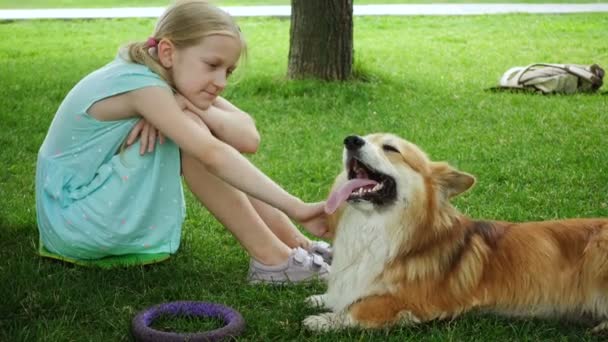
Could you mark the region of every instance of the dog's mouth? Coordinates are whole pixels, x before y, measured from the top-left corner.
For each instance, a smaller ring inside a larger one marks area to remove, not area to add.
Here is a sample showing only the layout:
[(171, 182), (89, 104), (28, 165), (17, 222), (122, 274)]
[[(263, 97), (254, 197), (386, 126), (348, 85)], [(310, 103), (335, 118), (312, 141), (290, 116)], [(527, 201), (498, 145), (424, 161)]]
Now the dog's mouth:
[(330, 213), (334, 212), (340, 205), (346, 201), (351, 202), (367, 201), (379, 206), (387, 205), (395, 200), (396, 196), (396, 184), (394, 178), (376, 170), (355, 157), (351, 157), (347, 162), (347, 173), (348, 181), (331, 193), (326, 205), (326, 211)]
[(394, 178), (383, 173), (376, 171), (356, 158), (351, 158), (348, 164), (348, 179), (351, 180), (355, 179), (360, 180), (368, 180), (376, 182), (353, 189), (347, 200), (366, 200), (374, 203), (380, 205), (386, 204), (389, 200), (395, 197), (396, 193), (395, 194), (396, 187)]

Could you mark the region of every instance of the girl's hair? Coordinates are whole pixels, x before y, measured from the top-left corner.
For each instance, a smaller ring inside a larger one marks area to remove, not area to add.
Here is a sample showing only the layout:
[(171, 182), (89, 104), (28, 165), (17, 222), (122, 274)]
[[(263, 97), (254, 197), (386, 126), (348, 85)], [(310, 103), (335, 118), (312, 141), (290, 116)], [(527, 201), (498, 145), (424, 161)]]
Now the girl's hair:
[[(229, 14), (221, 9), (202, 0), (177, 0), (174, 4), (167, 8), (157, 21), (153, 34), (150, 38), (154, 38), (157, 42), (164, 38), (170, 40), (178, 49), (192, 46), (197, 44), (205, 37), (217, 34), (231, 36), (239, 40), (241, 44), (241, 57), (246, 56), (246, 44), (238, 26)], [(133, 62), (145, 65), (158, 74), (173, 87), (174, 85), (170, 74), (160, 63), (154, 49), (149, 48), (147, 40), (124, 45), (120, 50), (120, 55), (124, 58)]]

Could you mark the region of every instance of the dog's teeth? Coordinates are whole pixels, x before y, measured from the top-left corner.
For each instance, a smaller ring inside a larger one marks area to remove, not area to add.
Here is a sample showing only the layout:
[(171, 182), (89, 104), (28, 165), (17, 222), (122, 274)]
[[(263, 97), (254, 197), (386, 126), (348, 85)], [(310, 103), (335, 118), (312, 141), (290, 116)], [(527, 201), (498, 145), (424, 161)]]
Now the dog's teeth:
[(381, 183), (376, 184), (374, 187), (373, 187), (371, 191), (376, 191), (380, 189), (381, 187)]

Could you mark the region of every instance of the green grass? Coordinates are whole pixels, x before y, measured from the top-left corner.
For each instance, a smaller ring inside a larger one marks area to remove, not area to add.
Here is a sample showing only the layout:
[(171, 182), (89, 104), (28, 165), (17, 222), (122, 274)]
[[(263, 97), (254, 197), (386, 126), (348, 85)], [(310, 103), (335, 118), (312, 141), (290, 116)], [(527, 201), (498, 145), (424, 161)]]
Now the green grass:
[[(82, 0), (0, 0), (0, 9), (52, 8), (85, 8), (108, 7), (129, 7), (140, 6), (144, 7), (153, 6), (164, 6), (172, 1), (164, 0), (100, 0), (83, 2)], [(405, 3), (419, 4), (424, 3), (468, 3), (472, 2), (481, 3), (503, 3), (507, 2), (512, 3), (601, 3), (606, 1), (594, 0), (512, 0), (508, 1), (500, 0), (478, 0), (474, 1), (468, 0), (354, 0), (354, 5), (375, 4), (396, 4)], [(289, 5), (291, 0), (210, 0), (221, 6), (273, 5)]]
[[(310, 201), (323, 199), (340, 166), (342, 138), (351, 133), (394, 132), (420, 145), (435, 160), (446, 160), (478, 177), (478, 186), (455, 202), (462, 211), (474, 217), (520, 221), (573, 217), (608, 216), (608, 153), (606, 136), (608, 99), (607, 95), (545, 96), (486, 92), (509, 67), (537, 62), (597, 63), (608, 68), (608, 16), (604, 14), (572, 15), (525, 15), (446, 17), (367, 17), (355, 19), (356, 72), (367, 80), (342, 83), (286, 80), (289, 21), (274, 19), (246, 19), (239, 22), (251, 45), (250, 58), (240, 72), (240, 83), (226, 92), (226, 97), (255, 117), (262, 136), (262, 147), (251, 160), (289, 191)], [(253, 341), (306, 339), (316, 341), (366, 340), (413, 341), (597, 341), (584, 324), (541, 320), (522, 320), (470, 313), (458, 319), (384, 331), (354, 331), (314, 335), (302, 329), (301, 320), (317, 311), (302, 307), (304, 297), (324, 290), (321, 284), (280, 288), (248, 286), (245, 280), (248, 258), (229, 233), (187, 194), (188, 212), (179, 253), (168, 261), (157, 265), (107, 271), (75, 267), (40, 259), (34, 254), (37, 240), (33, 184), (36, 154), (54, 113), (66, 92), (84, 75), (110, 60), (121, 42), (148, 37), (153, 20), (52, 21), (24, 21), (0, 23), (0, 123), (0, 199), (0, 341), (129, 341), (129, 323), (137, 312), (156, 303), (177, 300), (200, 300), (224, 303), (240, 311), (249, 325), (241, 340)], [(216, 322), (179, 319), (160, 322), (159, 326), (187, 331), (215, 327)]]

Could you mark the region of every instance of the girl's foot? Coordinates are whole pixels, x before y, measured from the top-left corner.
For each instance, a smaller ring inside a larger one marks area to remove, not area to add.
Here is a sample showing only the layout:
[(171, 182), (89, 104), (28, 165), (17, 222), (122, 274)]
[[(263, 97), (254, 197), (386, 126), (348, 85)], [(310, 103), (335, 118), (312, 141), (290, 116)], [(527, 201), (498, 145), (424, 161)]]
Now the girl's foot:
[(265, 265), (251, 258), (248, 275), (248, 279), (251, 284), (263, 283), (274, 284), (280, 284), (306, 282), (316, 279), (322, 280), (326, 280), (329, 275), (330, 269), (330, 265), (326, 263), (320, 255), (306, 251), (306, 250), (299, 247), (293, 249), (288, 259), (285, 263), (274, 266)]

